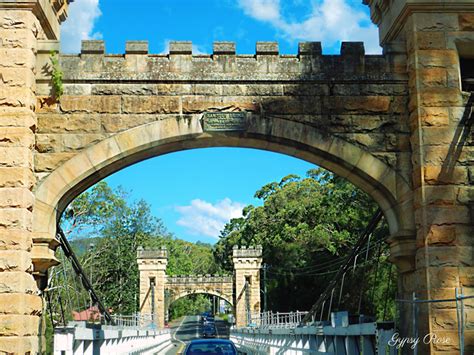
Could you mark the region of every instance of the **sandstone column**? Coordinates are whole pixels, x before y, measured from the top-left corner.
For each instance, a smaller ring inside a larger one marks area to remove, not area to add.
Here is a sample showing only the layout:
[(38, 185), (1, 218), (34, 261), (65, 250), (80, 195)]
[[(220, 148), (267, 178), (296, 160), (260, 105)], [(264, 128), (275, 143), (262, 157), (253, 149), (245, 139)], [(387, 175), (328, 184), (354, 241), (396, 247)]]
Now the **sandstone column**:
[[(261, 311), (260, 278), (260, 272), (262, 261), (262, 246), (246, 248), (246, 247), (239, 248), (234, 245), (233, 252), (234, 275), (235, 289), (234, 301), (235, 309), (235, 319), (237, 328), (248, 325), (249, 317), (254, 317), (259, 315)], [(248, 305), (249, 310), (246, 309)]]
[(140, 289), (140, 303), (139, 307), (141, 315), (152, 315), (154, 322), (159, 329), (164, 328), (165, 316), (165, 291), (167, 258), (168, 258), (166, 247), (159, 249), (147, 249), (139, 248), (137, 252), (137, 260), (139, 269)]
[[(399, 283), (399, 290), (403, 290), (402, 297), (407, 298), (413, 291), (420, 299), (449, 299), (455, 297), (455, 288), (462, 288), (465, 295), (474, 295), (474, 244), (471, 202), (474, 197), (472, 186), (473, 157), (472, 140), (472, 93), (462, 92), (461, 80), (460, 59), (465, 55), (472, 58), (474, 53), (474, 3), (468, 0), (427, 2), (419, 0), (404, 0), (393, 2), (378, 0), (365, 0), (371, 7), (373, 21), (380, 26), (381, 42), (386, 48), (401, 43), (405, 48), (410, 97), (409, 103), (412, 158), (412, 182), (414, 193), (414, 210), (416, 230), (416, 256), (413, 269), (403, 274)], [(459, 353), (458, 329), (455, 302), (421, 305), (418, 320), (418, 333), (421, 338), (428, 333), (440, 340), (422, 346), (422, 353)], [(473, 301), (465, 301), (465, 354), (474, 352)], [(411, 306), (405, 306), (401, 326), (411, 330)], [(407, 209), (406, 215), (413, 213)]]
[(0, 0), (0, 352), (15, 353), (36, 353), (41, 350), (42, 345), (39, 336), (43, 328), (40, 323), (42, 303), (38, 288), (35, 282), (32, 253), (32, 208), (34, 201), (33, 191), (35, 183), (33, 156), (34, 156), (36, 118), (34, 113), (36, 100), (35, 93), (35, 80), (37, 40), (42, 39), (59, 39), (59, 22), (65, 18), (68, 1), (31, 1), (27, 2)]

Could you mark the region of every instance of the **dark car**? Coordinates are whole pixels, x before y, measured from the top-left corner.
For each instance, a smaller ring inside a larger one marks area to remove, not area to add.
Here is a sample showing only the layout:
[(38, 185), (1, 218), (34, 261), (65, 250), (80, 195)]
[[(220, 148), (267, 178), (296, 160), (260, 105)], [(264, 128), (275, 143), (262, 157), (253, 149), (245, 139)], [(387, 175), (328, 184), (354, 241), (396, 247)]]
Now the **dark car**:
[(183, 355), (201, 355), (205, 354), (214, 355), (234, 355), (238, 354), (237, 350), (234, 344), (230, 340), (222, 339), (202, 339), (198, 340), (194, 340), (189, 343), (184, 351)]
[(203, 335), (201, 335), (205, 338), (214, 338), (218, 335), (217, 334), (216, 328), (214, 324), (208, 324), (204, 326), (203, 331)]

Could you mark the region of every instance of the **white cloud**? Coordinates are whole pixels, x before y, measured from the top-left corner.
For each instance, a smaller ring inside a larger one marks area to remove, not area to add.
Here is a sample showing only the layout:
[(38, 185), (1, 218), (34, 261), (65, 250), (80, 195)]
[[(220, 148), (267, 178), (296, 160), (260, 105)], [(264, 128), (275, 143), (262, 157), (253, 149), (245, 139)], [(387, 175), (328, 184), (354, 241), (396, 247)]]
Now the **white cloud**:
[(258, 20), (274, 22), (279, 22), (280, 18), (280, 7), (279, 0), (239, 0), (240, 5), (246, 14)]
[(321, 41), (324, 48), (327, 46), (331, 47), (335, 46), (341, 41), (364, 41), (367, 53), (380, 53), (381, 49), (378, 44), (378, 31), (376, 26), (371, 24), (369, 16), (362, 11), (358, 10), (350, 5), (349, 0), (320, 0), (313, 3), (311, 13), (303, 20), (299, 22), (291, 22), (285, 19), (282, 13), (279, 0), (239, 0), (239, 4), (245, 14), (258, 20), (268, 22), (281, 33), (283, 37), (291, 41)]
[(61, 50), (66, 53), (75, 53), (80, 52), (81, 40), (94, 39), (99, 39), (103, 36), (98, 32), (94, 32), (94, 22), (102, 15), (99, 6), (99, 0), (76, 0), (69, 5), (68, 16), (61, 29)]
[(184, 206), (177, 206), (175, 210), (182, 215), (177, 222), (177, 224), (186, 228), (192, 235), (202, 235), (217, 238), (226, 223), (233, 218), (237, 218), (242, 216), (242, 210), (245, 205), (241, 203), (232, 201), (228, 198), (226, 198), (214, 204), (208, 202), (200, 199), (195, 199), (191, 201), (190, 205)]

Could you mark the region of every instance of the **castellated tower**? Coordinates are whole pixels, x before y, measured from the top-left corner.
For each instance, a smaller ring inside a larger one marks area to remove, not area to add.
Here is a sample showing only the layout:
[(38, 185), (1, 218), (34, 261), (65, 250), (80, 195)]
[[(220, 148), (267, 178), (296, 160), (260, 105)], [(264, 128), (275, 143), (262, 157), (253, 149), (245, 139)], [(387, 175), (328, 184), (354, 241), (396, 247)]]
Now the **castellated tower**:
[(260, 272), (262, 261), (262, 247), (260, 246), (247, 248), (243, 247), (234, 246), (233, 251), (234, 276), (235, 288), (234, 300), (235, 307), (236, 327), (246, 326), (249, 322), (251, 317), (254, 317), (260, 314), (261, 310), (260, 283)]
[(139, 270), (140, 286), (140, 305), (139, 309), (141, 315), (152, 315), (153, 321), (158, 328), (164, 328), (165, 306), (165, 293), (166, 271), (168, 254), (165, 246), (160, 249), (144, 249), (140, 246), (137, 251), (137, 261)]

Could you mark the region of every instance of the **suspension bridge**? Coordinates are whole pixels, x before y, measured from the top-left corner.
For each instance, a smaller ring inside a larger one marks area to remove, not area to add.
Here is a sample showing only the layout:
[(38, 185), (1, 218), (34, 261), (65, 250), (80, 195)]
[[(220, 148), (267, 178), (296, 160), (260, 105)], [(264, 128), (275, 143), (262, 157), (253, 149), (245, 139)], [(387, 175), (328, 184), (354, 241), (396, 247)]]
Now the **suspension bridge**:
[[(362, 305), (367, 294), (374, 298), (374, 290), (365, 289), (374, 285), (361, 285), (356, 289), (349, 289), (350, 279), (358, 269), (366, 270), (370, 266), (376, 280), (384, 241), (383, 237), (374, 238), (374, 232), (383, 217), (380, 209), (374, 215), (365, 229), (347, 255), (335, 260), (299, 270), (306, 275), (328, 274), (333, 275), (309, 311), (283, 312), (260, 310), (260, 273), (262, 261), (262, 247), (248, 248), (233, 248), (234, 276), (216, 277), (209, 275), (178, 277), (166, 277), (167, 249), (138, 249), (137, 257), (140, 273), (140, 310), (132, 315), (114, 314), (98, 296), (60, 226), (57, 236), (61, 248), (60, 259), (63, 265), (70, 264), (72, 272), (67, 272), (65, 267), (59, 267), (51, 274), (50, 285), (45, 291), (51, 325), (54, 329), (54, 354), (167, 354), (174, 346), (179, 328), (174, 332), (165, 327), (166, 296), (174, 299), (196, 293), (206, 293), (226, 299), (234, 308), (235, 323), (231, 329), (229, 337), (244, 354), (397, 354), (400, 349), (405, 346), (416, 352), (421, 343), (434, 340), (421, 339), (417, 331), (417, 322), (419, 313), (424, 304), (452, 302), (456, 305), (460, 350), (463, 355), (465, 320), (465, 301), (474, 297), (464, 295), (457, 289), (453, 298), (430, 300), (418, 299), (416, 293), (410, 300), (396, 300), (399, 307), (410, 307), (411, 320), (386, 320), (388, 293), (393, 273), (390, 267), (382, 320), (361, 313)], [(345, 308), (347, 299), (351, 300), (355, 315), (350, 314)], [(418, 341), (408, 344), (402, 340), (407, 336)]]

